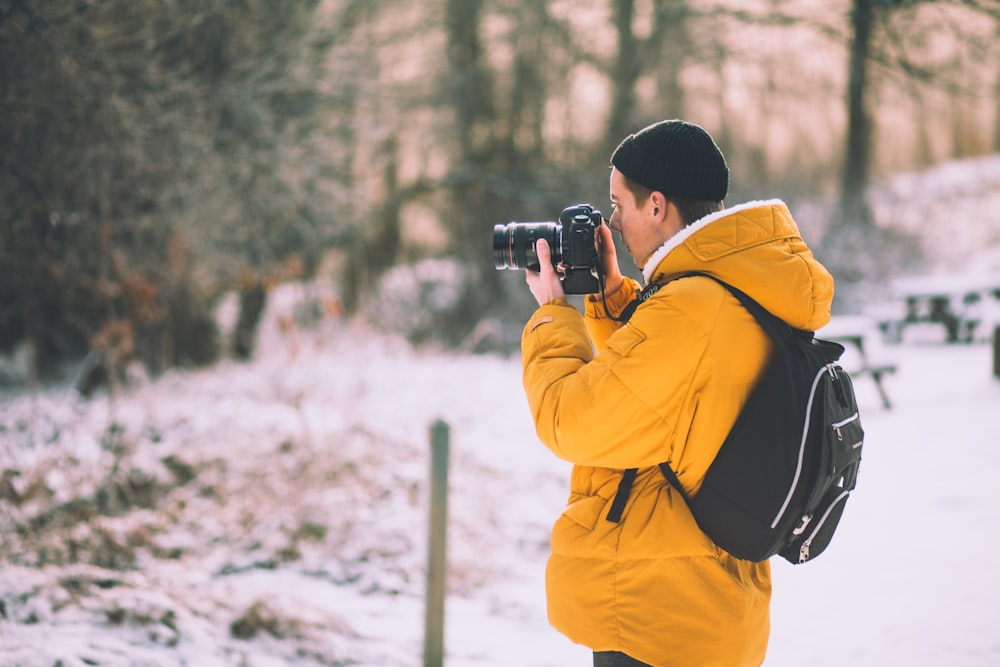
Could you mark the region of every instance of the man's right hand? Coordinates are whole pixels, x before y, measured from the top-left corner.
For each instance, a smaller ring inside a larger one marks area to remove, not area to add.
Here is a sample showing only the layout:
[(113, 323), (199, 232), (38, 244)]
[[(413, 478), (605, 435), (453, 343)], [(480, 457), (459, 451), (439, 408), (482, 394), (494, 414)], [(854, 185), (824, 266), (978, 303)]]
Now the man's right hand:
[(547, 242), (543, 237), (536, 241), (535, 249), (540, 266), (540, 271), (526, 270), (526, 281), (532, 294), (540, 306), (559, 299), (565, 300), (566, 296), (559, 276), (551, 261), (551, 250)]
[(601, 265), (605, 279), (605, 288), (603, 292), (603, 296), (610, 296), (619, 290), (625, 281), (619, 267), (616, 250), (613, 237), (613, 233), (605, 220), (597, 229), (597, 248)]

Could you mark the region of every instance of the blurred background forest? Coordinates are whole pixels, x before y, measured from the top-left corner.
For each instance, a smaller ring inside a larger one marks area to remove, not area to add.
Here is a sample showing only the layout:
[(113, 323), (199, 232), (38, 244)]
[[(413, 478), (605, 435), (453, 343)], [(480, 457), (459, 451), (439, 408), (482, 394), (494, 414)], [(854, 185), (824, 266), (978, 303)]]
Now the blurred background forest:
[[(552, 220), (564, 206), (584, 201), (606, 208), (608, 157), (623, 136), (659, 119), (681, 117), (708, 128), (726, 153), (733, 175), (729, 204), (777, 196), (789, 202), (815, 251), (845, 286), (870, 284), (920, 259), (918, 246), (877, 221), (865, 195), (878, 178), (959, 158), (1000, 152), (1000, 2), (993, 0), (427, 0), (0, 0), (0, 352), (24, 350), (36, 381), (83, 365), (82, 391), (102, 373), (113, 383), (125, 364), (138, 360), (149, 373), (253, 354), (254, 327), (273, 285), (297, 279), (316, 294), (300, 319), (361, 316), (420, 340), (473, 349), (503, 343), (504, 324), (519, 325), (531, 304), (521, 273), (493, 269), (491, 226), (513, 220)], [(238, 303), (233, 329), (223, 334), (216, 314), (225, 297)]]

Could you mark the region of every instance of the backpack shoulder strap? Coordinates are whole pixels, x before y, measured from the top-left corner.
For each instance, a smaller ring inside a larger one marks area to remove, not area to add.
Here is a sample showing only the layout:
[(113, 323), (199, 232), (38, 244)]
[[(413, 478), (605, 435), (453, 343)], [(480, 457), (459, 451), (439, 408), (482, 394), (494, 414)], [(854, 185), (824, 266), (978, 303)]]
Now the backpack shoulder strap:
[[(762, 328), (775, 342), (781, 348), (787, 347), (795, 337), (797, 330), (769, 312), (747, 294), (716, 277), (706, 273), (698, 272), (691, 272), (681, 277), (698, 276), (710, 278), (724, 287), (738, 300), (755, 319)], [(677, 476), (668, 463), (664, 462), (659, 465), (662, 473), (670, 485), (677, 489), (690, 506), (690, 497), (684, 489)]]
[(686, 503), (690, 506), (691, 498), (681, 484), (676, 474), (667, 462), (659, 463), (659, 468), (666, 479), (681, 495)]
[[(675, 279), (698, 276), (710, 278), (724, 287), (739, 300), (744, 307), (750, 312), (769, 336), (781, 345), (787, 344), (793, 337), (793, 328), (780, 319), (773, 315), (745, 293), (737, 288), (714, 276), (703, 272), (689, 272)], [(668, 283), (664, 282), (655, 282), (646, 286), (635, 299), (626, 306), (619, 317), (619, 321), (628, 321), (638, 306), (650, 298), (658, 291)]]
[[(793, 328), (772, 314), (742, 291), (712, 275), (698, 271), (693, 271), (680, 277), (700, 276), (710, 278), (724, 287), (746, 308), (765, 332), (781, 347), (788, 345), (795, 336)], [(638, 470), (634, 467), (622, 471), (622, 477), (606, 520), (616, 523), (620, 522)], [(625, 321), (634, 313), (636, 308), (667, 283), (652, 283), (626, 307), (622, 314)], [(664, 461), (659, 468), (668, 483), (680, 493), (686, 503), (691, 504), (691, 498), (685, 490), (670, 464)]]
[(710, 278), (724, 287), (741, 302), (741, 303), (754, 317), (767, 334), (780, 345), (784, 345), (791, 341), (794, 335), (792, 327), (765, 309), (747, 294), (716, 277), (706, 273), (698, 272), (691, 272), (682, 277), (699, 276)]
[[(794, 337), (796, 330), (766, 310), (745, 293), (714, 276), (701, 272), (689, 272), (679, 278), (699, 276), (709, 278), (726, 288), (751, 314), (768, 335), (781, 347), (788, 345)], [(615, 523), (620, 522), (623, 510), (630, 494), (632, 484), (636, 476), (637, 469), (625, 469), (606, 519)], [(669, 484), (681, 494), (686, 503), (690, 504), (691, 499), (668, 462), (663, 462), (658, 466)], [(623, 314), (627, 314), (625, 321), (634, 312), (635, 308), (659, 290), (666, 283), (653, 283), (643, 290), (642, 294), (630, 303)]]
[(620, 522), (624, 508), (629, 497), (632, 485), (636, 477), (638, 470), (637, 468), (630, 468), (623, 471), (621, 479), (610, 509), (605, 520), (615, 523)]

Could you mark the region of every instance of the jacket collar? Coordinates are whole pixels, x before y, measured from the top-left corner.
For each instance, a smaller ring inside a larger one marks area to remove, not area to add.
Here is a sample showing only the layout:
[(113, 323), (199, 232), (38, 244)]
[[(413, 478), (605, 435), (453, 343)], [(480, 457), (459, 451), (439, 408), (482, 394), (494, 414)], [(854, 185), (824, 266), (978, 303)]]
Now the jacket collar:
[(713, 213), (703, 217), (683, 228), (668, 240), (649, 257), (642, 270), (645, 283), (649, 284), (657, 268), (672, 250), (680, 246), (689, 238), (712, 223), (716, 221), (742, 211), (763, 206), (784, 205), (783, 201), (778, 199), (752, 201)]

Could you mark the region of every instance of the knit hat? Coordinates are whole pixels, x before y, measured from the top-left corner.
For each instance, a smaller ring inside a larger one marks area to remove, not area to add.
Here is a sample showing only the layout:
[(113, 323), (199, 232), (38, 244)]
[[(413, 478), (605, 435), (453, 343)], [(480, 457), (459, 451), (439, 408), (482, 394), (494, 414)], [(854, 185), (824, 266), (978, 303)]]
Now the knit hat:
[(729, 171), (721, 151), (708, 133), (697, 125), (679, 120), (665, 120), (649, 126), (625, 138), (614, 151), (611, 162), (624, 176), (639, 184), (670, 197), (698, 201), (723, 201), (728, 191)]

